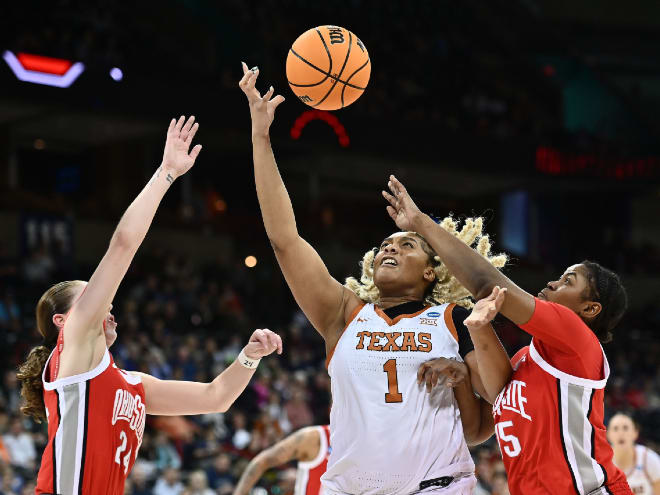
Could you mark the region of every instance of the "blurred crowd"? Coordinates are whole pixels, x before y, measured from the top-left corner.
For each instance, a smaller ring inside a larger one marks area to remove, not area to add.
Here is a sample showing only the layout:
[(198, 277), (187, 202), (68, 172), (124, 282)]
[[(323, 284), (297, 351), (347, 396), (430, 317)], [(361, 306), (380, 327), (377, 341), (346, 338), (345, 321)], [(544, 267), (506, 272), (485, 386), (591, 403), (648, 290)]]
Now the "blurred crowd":
[[(192, 261), (165, 251), (148, 251), (138, 255), (114, 301), (119, 338), (111, 350), (119, 366), (129, 370), (139, 370), (164, 379), (210, 381), (235, 359), (253, 329), (267, 326), (283, 335), (285, 354), (264, 359), (250, 385), (228, 413), (181, 418), (149, 417), (139, 457), (126, 486), (126, 495), (193, 495), (230, 494), (248, 461), (259, 452), (299, 427), (329, 422), (330, 384), (324, 365), (324, 343), (294, 305), (280, 277), (265, 262), (251, 269), (238, 260), (225, 258), (209, 266), (196, 266)], [(49, 251), (45, 250), (19, 261), (0, 253), (0, 338), (8, 344), (1, 348), (2, 382), (0, 393), (0, 494), (33, 494), (35, 474), (46, 439), (45, 425), (32, 422), (19, 414), (20, 399), (15, 370), (31, 346), (40, 341), (34, 327), (34, 305), (43, 290), (53, 281), (54, 265), (43, 260)], [(630, 410), (641, 423), (643, 441), (652, 446), (660, 446), (660, 374), (655, 357), (660, 354), (660, 342), (653, 339), (652, 328), (660, 328), (660, 306), (628, 315), (614, 346), (606, 348), (613, 371), (606, 397), (608, 415), (618, 410)], [(506, 477), (494, 438), (473, 450), (480, 486), (478, 494), (507, 494)], [(295, 464), (269, 472), (258, 485), (274, 494), (292, 493), (295, 476)], [(498, 332), (510, 353), (526, 344), (526, 335), (505, 321), (497, 321)]]

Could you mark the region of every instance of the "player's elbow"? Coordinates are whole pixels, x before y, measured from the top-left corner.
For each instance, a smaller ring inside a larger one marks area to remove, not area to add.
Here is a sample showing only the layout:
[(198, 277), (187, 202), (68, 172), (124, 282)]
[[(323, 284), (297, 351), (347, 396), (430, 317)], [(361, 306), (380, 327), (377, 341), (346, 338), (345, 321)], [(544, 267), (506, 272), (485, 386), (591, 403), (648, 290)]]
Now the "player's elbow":
[(493, 429), (488, 430), (484, 429), (479, 431), (475, 434), (473, 434), (469, 439), (466, 435), (466, 442), (469, 447), (476, 446), (481, 444), (485, 442), (493, 435), (494, 431)]
[(118, 228), (113, 235), (111, 239), (110, 245), (110, 249), (114, 251), (123, 252), (130, 252), (136, 250), (139, 245), (136, 235), (132, 232), (124, 228)]
[(480, 275), (476, 280), (474, 284), (474, 290), (473, 295), (476, 300), (484, 299), (490, 295), (497, 283), (497, 278), (490, 275), (486, 273)]
[(288, 250), (292, 248), (298, 240), (299, 236), (295, 230), (292, 232), (277, 232), (279, 233), (268, 232), (268, 238), (271, 245), (275, 253), (284, 253)]

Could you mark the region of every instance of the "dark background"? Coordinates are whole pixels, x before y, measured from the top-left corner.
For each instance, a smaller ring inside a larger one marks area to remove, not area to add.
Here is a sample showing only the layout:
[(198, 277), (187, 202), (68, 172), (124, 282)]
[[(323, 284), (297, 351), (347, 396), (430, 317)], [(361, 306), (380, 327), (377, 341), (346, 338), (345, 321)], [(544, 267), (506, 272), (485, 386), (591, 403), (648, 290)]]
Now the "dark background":
[[(17, 421), (18, 397), (13, 371), (37, 339), (33, 308), (39, 296), (54, 280), (88, 277), (102, 255), (119, 216), (158, 166), (169, 118), (194, 114), (202, 125), (196, 140), (205, 146), (193, 170), (170, 190), (115, 302), (120, 337), (113, 352), (120, 365), (169, 378), (212, 380), (255, 327), (267, 326), (282, 333), (289, 351), (283, 358), (266, 360), (256, 381), (227, 415), (150, 424), (129, 493), (149, 493), (169, 466), (187, 487), (190, 471), (205, 469), (212, 488), (227, 494), (246, 460), (297, 426), (326, 422), (329, 395), (322, 343), (297, 309), (275, 263), (261, 223), (252, 175), (249, 112), (238, 86), (241, 60), (260, 67), (259, 89), (272, 85), (285, 97), (271, 130), (276, 157), (292, 197), (301, 234), (317, 248), (338, 280), (357, 272), (362, 254), (394, 230), (379, 193), (391, 172), (402, 178), (422, 208), (438, 216), (484, 215), (497, 249), (513, 257), (506, 274), (534, 294), (571, 264), (589, 257), (619, 272), (628, 288), (632, 307), (606, 350), (613, 370), (607, 394), (607, 414), (628, 409), (641, 423), (644, 443), (659, 444), (660, 377), (657, 373), (660, 253), (660, 25), (660, 6), (655, 2), (520, 0), (406, 2), (384, 1), (150, 1), (130, 3), (59, 1), (4, 4), (0, 27), (0, 49), (84, 62), (86, 71), (67, 89), (19, 81), (4, 61), (0, 61), (0, 323), (4, 371), (0, 433), (11, 435), (12, 426), (27, 431), (38, 452), (30, 465), (0, 455), (2, 488), (7, 494), (28, 490), (44, 439), (42, 426)], [(370, 86), (355, 104), (334, 114), (346, 130), (351, 143), (342, 147), (332, 128), (320, 119), (310, 122), (297, 140), (289, 134), (296, 119), (308, 109), (289, 90), (284, 69), (288, 49), (299, 34), (312, 27), (330, 23), (348, 28), (363, 40), (372, 62)], [(475, 455), (484, 493), (503, 493), (494, 474), (502, 469), (493, 442)], [(526, 335), (502, 321), (501, 335), (511, 354), (526, 342)], [(275, 493), (289, 490), (291, 473), (283, 468), (261, 483)], [(258, 266), (249, 270), (242, 261), (249, 255), (257, 256)], [(108, 72), (120, 67), (124, 78), (116, 83)]]

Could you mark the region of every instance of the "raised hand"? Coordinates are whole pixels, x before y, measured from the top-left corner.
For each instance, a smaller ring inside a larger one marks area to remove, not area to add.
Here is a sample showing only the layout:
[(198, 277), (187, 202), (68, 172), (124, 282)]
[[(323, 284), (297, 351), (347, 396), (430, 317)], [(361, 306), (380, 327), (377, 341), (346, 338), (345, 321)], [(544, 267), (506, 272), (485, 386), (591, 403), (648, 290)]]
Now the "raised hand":
[(183, 115), (178, 120), (172, 119), (168, 128), (166, 142), (164, 150), (162, 165), (163, 170), (168, 174), (167, 177), (170, 182), (187, 172), (193, 165), (202, 148), (200, 144), (196, 145), (189, 153), (191, 143), (200, 125), (194, 122), (196, 117), (192, 116), (186, 121)]
[(280, 336), (268, 329), (258, 329), (253, 332), (248, 343), (244, 348), (244, 353), (248, 358), (256, 360), (266, 356), (277, 350), (278, 355), (282, 353), (282, 340)]
[(388, 185), (390, 192), (382, 191), (382, 196), (390, 203), (387, 207), (387, 212), (394, 221), (398, 228), (404, 231), (415, 231), (415, 224), (424, 216), (408, 193), (405, 187), (398, 180), (394, 175), (390, 175)]
[(252, 136), (263, 136), (267, 135), (274, 118), (275, 108), (286, 99), (282, 96), (278, 95), (273, 98), (274, 90), (272, 85), (262, 98), (255, 86), (259, 72), (258, 68), (249, 69), (243, 61), (242, 66), (244, 75), (240, 81), (239, 86), (247, 96), (249, 104), (252, 121)]
[(477, 328), (483, 327), (491, 322), (500, 310), (504, 301), (506, 295), (507, 289), (495, 286), (489, 296), (478, 301), (473, 308), (471, 314), (464, 320), (464, 324), (468, 327)]
[(445, 386), (452, 388), (459, 384), (469, 377), (469, 371), (466, 364), (454, 359), (442, 358), (438, 358), (423, 363), (418, 370), (417, 379), (418, 385), (425, 384), (427, 392), (431, 392), (438, 383), (440, 376), (446, 376)]

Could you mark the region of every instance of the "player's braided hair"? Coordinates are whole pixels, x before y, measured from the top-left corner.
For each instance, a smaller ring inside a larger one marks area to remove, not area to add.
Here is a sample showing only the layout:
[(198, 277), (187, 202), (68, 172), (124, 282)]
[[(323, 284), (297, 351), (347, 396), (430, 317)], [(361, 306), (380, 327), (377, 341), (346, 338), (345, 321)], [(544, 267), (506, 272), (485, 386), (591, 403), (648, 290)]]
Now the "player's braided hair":
[[(421, 240), (422, 247), (427, 254), (433, 266), (436, 277), (433, 283), (429, 284), (424, 296), (424, 303), (431, 305), (438, 305), (448, 303), (454, 303), (470, 310), (474, 305), (469, 292), (448, 270), (420, 233), (411, 233)], [(490, 255), (491, 245), (488, 235), (483, 233), (483, 218), (479, 217), (466, 219), (460, 231), (458, 229), (459, 223), (450, 216), (440, 222), (440, 226), (474, 249), (494, 266), (501, 269), (507, 262), (507, 256), (504, 254)], [(378, 248), (374, 248), (365, 254), (361, 262), (362, 273), (359, 281), (353, 277), (346, 278), (345, 286), (351, 290), (362, 300), (369, 303), (377, 303), (380, 298), (380, 293), (373, 280), (373, 264)]]
[(33, 417), (38, 423), (46, 418), (43, 396), (42, 373), (47, 360), (57, 343), (59, 330), (52, 320), (54, 314), (66, 314), (72, 305), (77, 286), (85, 282), (79, 281), (66, 281), (53, 285), (41, 296), (36, 308), (37, 327), (43, 338), (43, 344), (31, 349), (25, 362), (19, 366), (17, 377), (22, 383), (21, 395), (26, 403), (20, 408), (23, 414)]
[(612, 331), (620, 321), (628, 306), (627, 293), (618, 275), (612, 271), (595, 262), (586, 260), (581, 263), (586, 267), (589, 288), (582, 298), (600, 303), (602, 307), (601, 312), (587, 324), (602, 343), (610, 342), (613, 338)]

